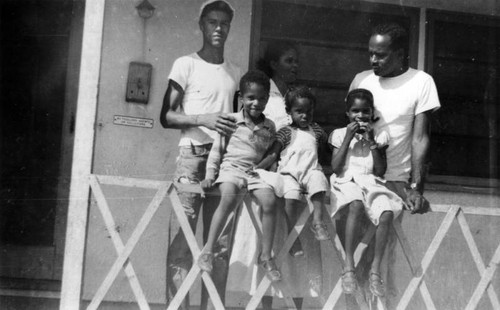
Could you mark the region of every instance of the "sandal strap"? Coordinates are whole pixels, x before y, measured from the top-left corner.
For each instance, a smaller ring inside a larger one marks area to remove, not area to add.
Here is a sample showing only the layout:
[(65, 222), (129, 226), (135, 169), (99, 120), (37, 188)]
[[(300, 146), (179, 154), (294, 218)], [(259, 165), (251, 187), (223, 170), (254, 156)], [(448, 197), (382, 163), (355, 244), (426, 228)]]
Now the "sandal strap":
[(263, 260), (259, 258), (260, 262), (261, 265), (268, 271), (278, 271), (278, 270), (277, 266), (273, 257), (270, 258), (266, 260)]
[(326, 229), (327, 227), (325, 223), (324, 222), (321, 222), (317, 223), (311, 225), (315, 228), (318, 227), (324, 228)]
[(350, 273), (352, 273), (356, 274), (356, 271), (354, 269), (350, 269), (345, 271), (342, 273), (342, 276), (344, 276)]
[(381, 275), (378, 273), (374, 272), (370, 272), (369, 280), (374, 282), (376, 281), (382, 283), (384, 282)]

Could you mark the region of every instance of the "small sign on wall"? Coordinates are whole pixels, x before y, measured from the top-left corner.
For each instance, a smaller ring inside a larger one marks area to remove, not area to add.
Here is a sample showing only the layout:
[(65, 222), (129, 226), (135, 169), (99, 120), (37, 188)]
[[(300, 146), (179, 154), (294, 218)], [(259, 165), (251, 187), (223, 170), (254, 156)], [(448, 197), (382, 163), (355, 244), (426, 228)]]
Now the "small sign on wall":
[(150, 119), (134, 117), (115, 115), (114, 118), (113, 123), (117, 125), (121, 125), (128, 126), (146, 128), (153, 128), (154, 120)]
[(149, 98), (149, 92), (151, 83), (151, 79), (152, 65), (148, 63), (134, 62), (129, 63), (129, 69), (127, 82), (126, 97), (126, 101), (129, 102), (143, 103), (146, 104)]

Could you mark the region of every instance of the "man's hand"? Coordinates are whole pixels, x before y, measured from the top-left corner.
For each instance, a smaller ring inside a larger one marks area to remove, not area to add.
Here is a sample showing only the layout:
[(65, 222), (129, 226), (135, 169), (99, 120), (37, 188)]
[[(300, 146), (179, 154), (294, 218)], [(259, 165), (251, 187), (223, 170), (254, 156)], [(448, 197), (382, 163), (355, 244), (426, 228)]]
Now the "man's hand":
[(198, 123), (203, 126), (216, 131), (220, 134), (224, 136), (229, 136), (235, 131), (237, 127), (235, 118), (226, 114), (208, 114), (204, 115), (198, 115)]
[(201, 185), (202, 190), (205, 192), (211, 190), (213, 188), (215, 180), (213, 179), (206, 179), (202, 181), (200, 185)]
[(408, 189), (407, 192), (406, 205), (407, 203), (408, 208), (411, 212), (413, 214), (417, 213), (422, 214), (428, 212), (429, 208), (429, 203), (422, 194), (418, 191), (414, 189)]

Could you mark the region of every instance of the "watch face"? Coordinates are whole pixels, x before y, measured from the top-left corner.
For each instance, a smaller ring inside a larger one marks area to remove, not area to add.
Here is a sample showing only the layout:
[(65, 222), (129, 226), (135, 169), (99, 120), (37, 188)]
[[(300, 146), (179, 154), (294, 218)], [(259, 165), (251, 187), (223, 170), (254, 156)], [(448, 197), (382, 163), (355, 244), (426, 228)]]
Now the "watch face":
[(417, 184), (415, 183), (411, 183), (410, 186), (411, 189), (417, 189)]

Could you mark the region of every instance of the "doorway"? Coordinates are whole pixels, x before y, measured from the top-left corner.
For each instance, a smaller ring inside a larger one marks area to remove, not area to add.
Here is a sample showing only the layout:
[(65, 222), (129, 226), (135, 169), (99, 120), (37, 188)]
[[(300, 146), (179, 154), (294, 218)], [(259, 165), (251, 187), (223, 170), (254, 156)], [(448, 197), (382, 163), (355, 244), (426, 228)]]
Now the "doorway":
[(62, 262), (70, 179), (77, 91), (83, 10), (83, 1), (49, 1), (17, 0), (1, 2), (0, 95), (1, 100), (0, 111), (0, 242), (1, 258), (0, 275), (3, 284), (17, 282), (13, 279), (61, 280)]

